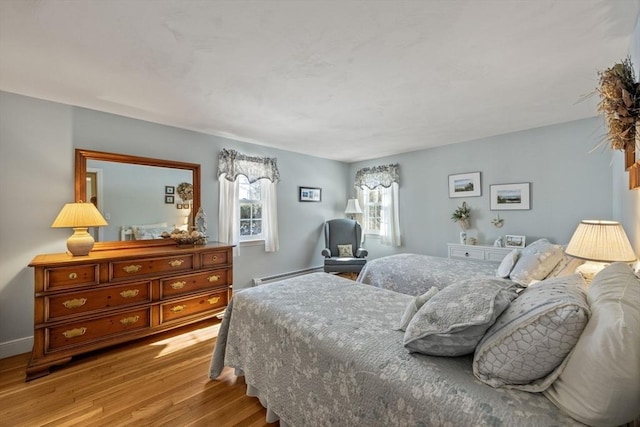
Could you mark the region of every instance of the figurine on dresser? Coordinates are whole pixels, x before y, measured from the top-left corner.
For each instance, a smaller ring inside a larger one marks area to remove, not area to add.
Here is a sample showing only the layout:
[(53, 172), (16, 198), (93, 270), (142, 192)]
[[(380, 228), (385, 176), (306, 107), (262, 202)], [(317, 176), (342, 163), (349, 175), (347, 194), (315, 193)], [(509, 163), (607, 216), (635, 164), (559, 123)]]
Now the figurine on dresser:
[(494, 242), (493, 246), (496, 247), (503, 247), (503, 240), (502, 236), (499, 236)]

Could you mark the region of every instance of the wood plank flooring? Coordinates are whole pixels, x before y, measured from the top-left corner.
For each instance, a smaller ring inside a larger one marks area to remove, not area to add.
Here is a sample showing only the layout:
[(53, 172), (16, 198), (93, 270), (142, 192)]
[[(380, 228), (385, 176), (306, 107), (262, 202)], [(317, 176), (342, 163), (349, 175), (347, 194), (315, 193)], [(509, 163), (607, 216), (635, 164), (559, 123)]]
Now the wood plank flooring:
[(25, 383), (25, 369), (30, 354), (24, 354), (0, 360), (0, 426), (217, 426), (278, 426), (265, 421), (266, 412), (256, 398), (246, 396), (246, 389), (243, 377), (234, 377), (232, 369), (226, 368), (221, 381), (208, 380), (209, 363), (219, 328), (219, 320), (214, 319), (119, 346), (81, 356), (66, 365), (53, 369), (50, 375)]

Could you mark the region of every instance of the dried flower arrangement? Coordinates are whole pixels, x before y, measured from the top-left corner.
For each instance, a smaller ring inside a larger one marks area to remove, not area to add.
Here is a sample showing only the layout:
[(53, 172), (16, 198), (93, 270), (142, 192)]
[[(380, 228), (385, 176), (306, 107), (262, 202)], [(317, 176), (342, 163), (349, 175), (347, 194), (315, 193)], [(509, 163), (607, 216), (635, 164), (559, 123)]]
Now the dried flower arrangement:
[(461, 228), (465, 230), (469, 228), (469, 220), (471, 211), (471, 207), (464, 201), (460, 207), (459, 205), (452, 214), (451, 218), (454, 222), (458, 222)]
[(180, 198), (184, 201), (189, 201), (193, 199), (193, 185), (187, 182), (182, 182), (177, 186), (176, 191)]
[(608, 138), (611, 149), (624, 151), (635, 146), (636, 123), (640, 116), (640, 83), (635, 82), (635, 74), (630, 57), (608, 69), (599, 73), (599, 84), (597, 91), (601, 98), (597, 112), (603, 113), (609, 129)]

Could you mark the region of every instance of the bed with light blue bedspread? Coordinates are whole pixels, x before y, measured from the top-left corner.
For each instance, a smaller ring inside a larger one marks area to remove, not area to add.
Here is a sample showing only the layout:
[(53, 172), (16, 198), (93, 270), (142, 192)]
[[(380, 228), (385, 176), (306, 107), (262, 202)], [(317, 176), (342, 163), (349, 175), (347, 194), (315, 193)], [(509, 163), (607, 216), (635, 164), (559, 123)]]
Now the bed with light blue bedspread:
[(447, 286), (461, 279), (468, 279), (486, 277), (495, 277), (498, 264), (491, 262), (430, 256), (419, 254), (408, 253), (389, 256), (372, 260), (367, 263), (359, 275), (357, 281), (366, 284), (410, 295), (422, 295), (434, 286), (441, 290)]
[(505, 389), (495, 389), (476, 380), (472, 372), (472, 356), (456, 357), (437, 357), (409, 353), (403, 346), (403, 332), (392, 330), (412, 297), (323, 273), (316, 273), (236, 292), (223, 320), (211, 363), (210, 378), (217, 379), (225, 365), (245, 375), (249, 395), (257, 396), (268, 411), (268, 421), (281, 420), (281, 425), (306, 426), (558, 426), (581, 425), (563, 413), (541, 394)]

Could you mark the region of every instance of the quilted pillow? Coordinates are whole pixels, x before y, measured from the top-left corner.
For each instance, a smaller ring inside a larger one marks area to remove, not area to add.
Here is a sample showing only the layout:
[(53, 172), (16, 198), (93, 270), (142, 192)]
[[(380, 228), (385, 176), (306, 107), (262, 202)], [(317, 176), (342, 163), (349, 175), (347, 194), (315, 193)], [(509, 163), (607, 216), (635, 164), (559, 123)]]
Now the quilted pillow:
[(545, 239), (540, 239), (523, 249), (517, 262), (509, 276), (512, 280), (524, 286), (528, 286), (533, 280), (543, 280), (561, 260), (563, 256), (563, 251), (561, 246), (552, 244)]
[(500, 264), (496, 272), (496, 276), (502, 278), (508, 278), (517, 261), (520, 256), (520, 249), (515, 249), (506, 255)]
[(565, 276), (572, 275), (576, 273), (576, 269), (586, 261), (580, 259), (569, 256), (564, 253), (560, 261), (547, 276), (546, 279)]
[(591, 310), (591, 316), (573, 351), (569, 357), (565, 368), (558, 378), (544, 393), (554, 404), (579, 421), (592, 426), (607, 426), (620, 425), (630, 422), (640, 416), (640, 302), (640, 282), (628, 265), (621, 263), (613, 263), (597, 274), (591, 283), (587, 292), (587, 297)]
[(410, 302), (406, 308), (403, 314), (399, 324), (396, 325), (391, 329), (405, 331), (409, 323), (413, 317), (422, 306), (438, 292), (438, 288), (434, 286), (430, 288), (427, 292), (422, 295), (414, 297)]
[(538, 282), (538, 286), (526, 288), (500, 316), (486, 334), (476, 349), (473, 364), (474, 375), (480, 380), (494, 387), (505, 386), (531, 392), (540, 392), (547, 388), (556, 379), (563, 367), (562, 364), (577, 342), (588, 320), (590, 312), (582, 279), (578, 274)]
[(353, 252), (351, 243), (347, 245), (337, 245), (339, 253), (339, 257), (353, 257)]
[(484, 278), (482, 279), (469, 279), (454, 283), (439, 291), (421, 307), (412, 319), (407, 327), (404, 338), (404, 345), (409, 351), (439, 356), (457, 356), (472, 353), (486, 331), (517, 295), (516, 291), (517, 285), (510, 281), (494, 278)]

